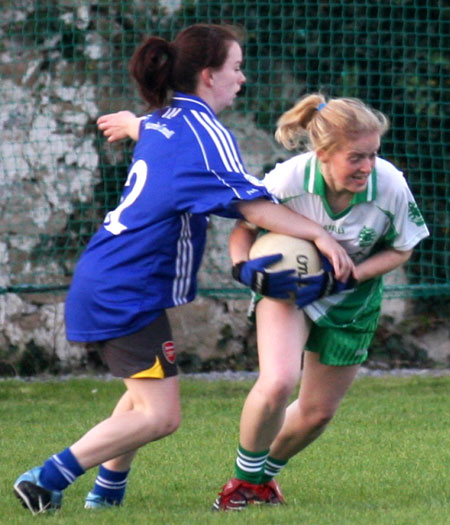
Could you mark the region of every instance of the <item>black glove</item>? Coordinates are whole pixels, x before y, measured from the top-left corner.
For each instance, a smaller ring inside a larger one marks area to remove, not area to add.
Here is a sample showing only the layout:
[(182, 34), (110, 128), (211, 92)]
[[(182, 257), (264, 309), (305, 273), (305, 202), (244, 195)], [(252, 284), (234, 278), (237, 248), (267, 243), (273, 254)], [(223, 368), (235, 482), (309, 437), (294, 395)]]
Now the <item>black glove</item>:
[(284, 299), (289, 297), (290, 292), (295, 293), (298, 287), (299, 278), (295, 276), (295, 270), (284, 270), (276, 272), (267, 272), (266, 268), (278, 261), (282, 258), (282, 254), (274, 254), (235, 264), (232, 269), (232, 275), (234, 279), (248, 286), (256, 293), (274, 298)]
[(299, 286), (296, 291), (295, 298), (295, 302), (298, 307), (302, 308), (322, 297), (328, 296), (352, 288), (356, 285), (356, 281), (352, 276), (345, 282), (337, 280), (335, 276), (334, 270), (329, 260), (321, 253), (322, 269), (317, 275), (302, 277), (299, 278)]

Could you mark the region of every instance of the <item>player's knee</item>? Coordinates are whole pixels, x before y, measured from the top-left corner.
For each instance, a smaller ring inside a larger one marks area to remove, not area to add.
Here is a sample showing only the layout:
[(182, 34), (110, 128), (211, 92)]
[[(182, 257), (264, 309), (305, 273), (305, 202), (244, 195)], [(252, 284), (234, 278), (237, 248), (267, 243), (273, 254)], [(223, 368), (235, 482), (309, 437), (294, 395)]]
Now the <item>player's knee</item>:
[(285, 405), (288, 401), (297, 384), (298, 378), (293, 375), (287, 375), (289, 376), (273, 377), (265, 381), (261, 381), (258, 386), (267, 400), (276, 405)]
[(317, 407), (314, 409), (308, 411), (307, 417), (309, 425), (312, 429), (320, 431), (326, 427), (330, 422), (334, 416), (335, 410), (329, 407)]
[(143, 430), (148, 436), (147, 441), (153, 441), (156, 439), (160, 439), (174, 433), (179, 427), (181, 423), (181, 415), (180, 411), (175, 410), (164, 413), (146, 412), (143, 416)]
[(175, 432), (180, 427), (181, 421), (181, 414), (175, 414), (177, 415), (173, 415), (167, 423), (167, 434), (165, 435), (169, 435)]
[(181, 423), (181, 412), (174, 412), (167, 414), (163, 417), (162, 417), (160, 421), (161, 437), (167, 436), (174, 433), (179, 427)]

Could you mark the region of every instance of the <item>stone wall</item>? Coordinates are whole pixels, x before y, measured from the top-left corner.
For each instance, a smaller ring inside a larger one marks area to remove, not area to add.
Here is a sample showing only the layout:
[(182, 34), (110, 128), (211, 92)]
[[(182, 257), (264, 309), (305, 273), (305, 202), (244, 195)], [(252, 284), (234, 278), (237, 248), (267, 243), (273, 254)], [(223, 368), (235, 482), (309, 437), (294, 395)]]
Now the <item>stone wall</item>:
[[(62, 373), (93, 370), (99, 361), (91, 359), (92, 352), (97, 350), (95, 345), (74, 344), (66, 342), (64, 326), (64, 294), (8, 294), (0, 297), (0, 375), (30, 375), (41, 372)], [(169, 311), (177, 352), (180, 358), (180, 364), (185, 371), (208, 371), (212, 369), (238, 369), (255, 370), (257, 365), (255, 333), (254, 327), (247, 319), (248, 299), (223, 300), (200, 296), (192, 303)], [(385, 300), (383, 307), (383, 314), (375, 342), (376, 353), (369, 362), (369, 366), (378, 367), (412, 366), (417, 367), (450, 366), (450, 335), (448, 319), (414, 314), (412, 304), (407, 301)]]

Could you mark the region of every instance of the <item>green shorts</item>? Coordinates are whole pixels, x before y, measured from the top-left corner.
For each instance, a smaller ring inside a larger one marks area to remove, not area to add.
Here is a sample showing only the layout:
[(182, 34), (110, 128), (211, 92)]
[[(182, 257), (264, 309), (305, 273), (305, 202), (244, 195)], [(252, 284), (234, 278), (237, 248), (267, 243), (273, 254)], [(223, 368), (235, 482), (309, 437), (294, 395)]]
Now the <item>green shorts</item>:
[(346, 329), (321, 327), (313, 323), (311, 325), (311, 330), (306, 344), (305, 349), (311, 352), (319, 353), (321, 363), (326, 365), (337, 366), (347, 366), (364, 363), (368, 356), (368, 351), (376, 329), (377, 323), (376, 321), (373, 329), (362, 332), (353, 332)]
[[(363, 363), (367, 359), (369, 348), (377, 327), (380, 313), (382, 297), (382, 278), (376, 278), (360, 284), (357, 288), (351, 291), (321, 299), (304, 308), (305, 313), (311, 321), (311, 330), (304, 349), (320, 354), (320, 363), (332, 366), (349, 366)], [(255, 309), (256, 303), (263, 297), (254, 294), (249, 312), (249, 317), (254, 320)]]
[(319, 353), (321, 363), (334, 366), (348, 366), (362, 363), (367, 359), (369, 348), (377, 327), (380, 313), (382, 296), (382, 279), (374, 279), (361, 284), (354, 290), (349, 293), (345, 293), (342, 300), (333, 304), (333, 296), (321, 300), (305, 308), (305, 312), (312, 321), (311, 330), (305, 348), (309, 351)]

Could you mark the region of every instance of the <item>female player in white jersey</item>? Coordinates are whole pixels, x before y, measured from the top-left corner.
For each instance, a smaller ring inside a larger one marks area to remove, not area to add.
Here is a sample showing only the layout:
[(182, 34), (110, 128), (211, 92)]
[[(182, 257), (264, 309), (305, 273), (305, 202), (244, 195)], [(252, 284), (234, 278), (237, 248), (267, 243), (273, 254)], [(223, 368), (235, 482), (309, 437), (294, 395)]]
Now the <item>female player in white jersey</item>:
[[(14, 484), (14, 493), (33, 514), (60, 507), (63, 491), (89, 468), (100, 466), (93, 490), (86, 497), (85, 507), (91, 509), (108, 507), (122, 504), (131, 462), (140, 446), (170, 434), (178, 428), (181, 419), (175, 350), (165, 310), (192, 301), (196, 294), (196, 276), (203, 254), (209, 214), (245, 219), (264, 228), (312, 240), (332, 260), (336, 277), (345, 280), (353, 270), (353, 264), (343, 248), (319, 225), (276, 203), (261, 183), (245, 171), (234, 136), (217, 119), (216, 114), (232, 103), (245, 80), (241, 69), (242, 53), (237, 34), (228, 27), (200, 24), (184, 29), (172, 43), (158, 37), (150, 37), (135, 53), (131, 62), (131, 72), (153, 113), (142, 120), (133, 132), (139, 137), (120, 203), (115, 210), (109, 212), (78, 263), (66, 303), (67, 336), (70, 341), (103, 342), (103, 354), (112, 373), (124, 379), (126, 391), (110, 417), (97, 425), (72, 445), (20, 476)], [(265, 268), (279, 257), (257, 259), (240, 267), (239, 279), (256, 290), (274, 297), (283, 297), (296, 287), (296, 279), (291, 272), (266, 273)]]
[[(311, 151), (296, 156), (276, 166), (264, 179), (265, 187), (287, 206), (323, 226), (345, 249), (355, 263), (354, 277), (338, 292), (320, 300), (321, 289), (326, 283), (328, 273), (303, 279), (309, 289), (304, 301), (298, 298), (296, 304), (264, 297), (256, 303), (256, 319), (259, 362), (259, 377), (247, 398), (241, 415), (240, 438), (235, 465), (235, 476), (223, 488), (213, 506), (217, 510), (240, 509), (254, 502), (282, 503), (284, 499), (274, 477), (292, 457), (317, 439), (326, 428), (368, 354), (368, 348), (377, 325), (382, 296), (382, 275), (405, 263), (409, 258), (415, 245), (429, 233), (402, 173), (390, 163), (377, 156), (381, 137), (389, 127), (385, 116), (355, 99), (337, 98), (326, 102), (321, 94), (312, 94), (305, 97), (279, 119), (276, 138), (289, 149), (296, 148), (308, 139)], [(255, 231), (241, 221), (232, 233), (230, 241), (231, 256), (235, 265), (247, 260), (249, 248), (254, 240)], [(287, 407), (288, 400), (299, 380), (303, 350), (304, 362), (298, 399)]]

